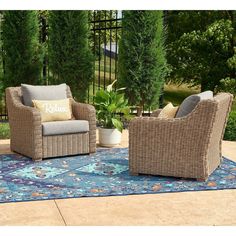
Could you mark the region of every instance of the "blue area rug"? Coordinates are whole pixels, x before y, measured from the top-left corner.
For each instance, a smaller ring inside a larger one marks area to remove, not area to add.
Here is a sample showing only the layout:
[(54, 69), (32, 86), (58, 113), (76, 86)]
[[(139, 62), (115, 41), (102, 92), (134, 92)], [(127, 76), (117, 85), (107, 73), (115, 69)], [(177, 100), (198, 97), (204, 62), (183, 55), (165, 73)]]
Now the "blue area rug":
[(30, 159), (16, 154), (0, 155), (0, 202), (10, 202), (40, 200), (67, 198), (124, 195), (137, 194), (158, 193), (211, 190), (230, 189), (236, 188), (236, 163), (224, 158), (220, 168), (217, 169), (209, 178), (207, 182), (198, 182), (194, 180), (167, 177), (149, 176), (130, 176), (128, 169), (128, 149), (124, 148), (117, 148), (113, 149), (98, 149), (96, 154), (91, 155), (87, 155), (59, 158), (50, 159), (39, 162), (34, 162)]

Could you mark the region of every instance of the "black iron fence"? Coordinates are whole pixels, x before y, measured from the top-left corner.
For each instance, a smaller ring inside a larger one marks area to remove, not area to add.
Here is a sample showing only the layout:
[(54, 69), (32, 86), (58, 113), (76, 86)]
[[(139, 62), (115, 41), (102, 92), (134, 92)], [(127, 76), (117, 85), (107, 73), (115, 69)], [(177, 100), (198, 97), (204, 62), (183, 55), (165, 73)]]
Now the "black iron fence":
[(95, 56), (94, 69), (94, 77), (93, 81), (92, 86), (89, 90), (88, 103), (93, 101), (92, 97), (100, 88), (104, 88), (113, 81), (117, 79), (118, 65), (117, 66), (118, 58), (118, 44), (121, 34), (121, 25), (122, 15), (121, 11), (114, 11), (116, 10), (106, 11), (93, 11), (90, 16), (91, 34), (92, 49)]
[[(95, 95), (96, 91), (102, 88), (103, 89), (109, 84), (117, 78), (118, 66), (117, 59), (118, 61), (118, 44), (121, 34), (121, 30), (122, 12), (116, 10), (104, 11), (89, 11), (89, 19), (91, 32), (90, 37), (90, 45), (95, 57), (94, 66), (94, 75), (93, 80), (89, 88), (87, 102), (89, 103), (93, 103), (93, 95)], [(40, 42), (47, 43), (48, 37), (48, 33), (47, 14), (40, 14)], [(2, 33), (1, 26), (3, 18), (0, 11), (0, 48), (1, 52), (0, 59), (0, 87), (1, 85), (1, 79), (4, 75), (4, 60), (3, 58), (4, 50), (2, 46)], [(48, 79), (51, 75), (49, 68), (49, 63), (46, 57), (45, 57), (41, 74), (45, 84), (48, 84)], [(5, 104), (5, 99), (4, 95), (0, 93), (0, 121), (7, 120), (7, 112)]]

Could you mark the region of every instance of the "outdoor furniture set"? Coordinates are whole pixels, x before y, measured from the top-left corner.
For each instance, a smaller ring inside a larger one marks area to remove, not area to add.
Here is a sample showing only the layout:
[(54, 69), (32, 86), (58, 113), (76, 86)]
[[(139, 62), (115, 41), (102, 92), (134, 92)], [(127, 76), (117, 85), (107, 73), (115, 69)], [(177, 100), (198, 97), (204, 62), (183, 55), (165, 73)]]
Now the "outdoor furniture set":
[[(190, 178), (195, 178), (199, 180), (206, 180), (211, 173), (219, 166), (222, 158), (221, 147), (222, 141), (227, 119), (232, 103), (232, 95), (227, 93), (221, 93), (213, 97), (211, 90), (197, 95), (192, 95), (184, 100), (178, 109), (176, 108), (169, 109), (165, 115), (161, 114), (166, 110), (157, 110), (152, 113), (151, 117), (139, 117), (131, 120), (129, 126), (129, 170), (131, 175), (146, 174)], [(96, 112), (93, 106), (88, 104), (78, 103), (73, 99), (70, 89), (66, 84), (52, 86), (41, 86), (21, 85), (21, 87), (11, 87), (6, 89), (6, 97), (8, 112), (11, 135), (11, 150), (31, 158), (36, 161), (40, 161), (45, 158), (92, 153), (96, 151)], [(71, 108), (71, 113), (68, 120), (64, 120), (60, 118), (56, 121), (52, 121), (45, 114), (44, 118), (39, 108), (46, 106), (41, 101), (47, 102), (45, 112), (53, 113), (53, 111), (67, 115), (66, 106), (61, 108), (59, 105), (64, 100), (68, 101)], [(58, 100), (59, 104), (49, 103)]]

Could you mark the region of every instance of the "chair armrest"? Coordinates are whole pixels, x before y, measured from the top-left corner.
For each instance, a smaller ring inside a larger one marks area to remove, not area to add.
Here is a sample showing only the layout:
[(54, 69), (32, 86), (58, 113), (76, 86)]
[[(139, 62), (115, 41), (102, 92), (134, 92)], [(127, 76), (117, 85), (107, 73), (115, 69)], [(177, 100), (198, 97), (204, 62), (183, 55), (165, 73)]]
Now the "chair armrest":
[(147, 130), (144, 132), (151, 132), (155, 130), (158, 130), (160, 133), (163, 128), (163, 127), (167, 126), (170, 128), (172, 127), (183, 126), (186, 124), (188, 119), (186, 117), (180, 118), (167, 118), (149, 117), (137, 117), (133, 119), (132, 119), (129, 124), (129, 131), (131, 132), (133, 131), (137, 133), (137, 132)]
[(184, 139), (189, 135), (187, 134), (195, 131), (189, 132), (188, 123), (188, 119), (184, 118), (171, 118), (171, 119), (152, 117), (140, 117), (132, 120), (129, 125), (129, 146), (131, 150), (136, 149), (140, 147), (144, 152), (151, 150), (157, 150), (160, 154), (161, 150), (167, 149), (169, 151), (171, 145), (174, 149), (177, 145), (184, 144)]
[(96, 112), (95, 107), (89, 104), (74, 102), (76, 101), (72, 100), (72, 108), (73, 114), (77, 120), (87, 120), (89, 123), (89, 136), (90, 148), (90, 152), (95, 152), (96, 150)]
[(7, 108), (9, 116), (9, 120), (14, 121), (19, 121), (24, 123), (33, 122), (36, 124), (34, 125), (40, 125), (41, 127), (41, 116), (40, 111), (33, 107), (23, 105), (21, 101), (17, 99), (11, 94), (10, 93), (8, 89), (6, 89), (6, 96)]
[(91, 121), (95, 119), (95, 123), (96, 121), (96, 112), (94, 106), (90, 105), (91, 104), (80, 103), (73, 100), (72, 103), (72, 109), (74, 117), (79, 120), (86, 120)]
[(39, 111), (35, 108), (23, 105), (20, 100), (11, 93), (10, 90), (6, 90), (6, 97), (8, 113), (10, 127), (11, 137), (11, 149), (18, 152), (31, 157), (35, 160), (42, 160), (42, 134), (41, 115)]
[(200, 113), (196, 113), (191, 115), (179, 118), (169, 118), (147, 117), (141, 117), (135, 118), (130, 122), (129, 127), (129, 136), (131, 141), (134, 140), (141, 145), (145, 140), (145, 145), (150, 146), (150, 139), (155, 140), (156, 145), (160, 148), (164, 145), (166, 149), (166, 144), (176, 146), (181, 145), (183, 149), (185, 145), (188, 149), (191, 141), (193, 145), (203, 144), (204, 140), (206, 141), (207, 137), (210, 135), (212, 122), (210, 118), (206, 117), (205, 118), (200, 116)]
[[(37, 124), (35, 125), (41, 125), (41, 116), (40, 111), (33, 107), (26, 106), (22, 104), (13, 104), (12, 107), (13, 108), (12, 111), (9, 111), (10, 110), (8, 107), (8, 110), (10, 114), (11, 112), (11, 117), (8, 118), (11, 119), (17, 118), (17, 120), (28, 121), (36, 122)], [(21, 116), (18, 116), (19, 115)]]
[(176, 162), (188, 163), (193, 167), (198, 167), (206, 172), (207, 170), (206, 160), (208, 151), (210, 138), (212, 135), (212, 128), (214, 121), (215, 114), (217, 109), (217, 104), (213, 101), (207, 100), (201, 102), (190, 114), (184, 117), (167, 119), (166, 118), (150, 117), (142, 117), (133, 119), (130, 123), (129, 128), (129, 146), (130, 162), (133, 163), (133, 160), (138, 156), (143, 160), (150, 161), (158, 159), (159, 164), (164, 163), (168, 160), (168, 165), (171, 165)]
[(154, 110), (151, 114), (150, 116), (153, 117), (158, 117), (158, 116), (160, 113), (162, 109), (156, 109), (158, 110)]
[[(175, 169), (174, 168), (175, 163), (190, 163), (189, 166), (196, 166), (203, 165), (202, 156), (201, 154), (203, 149), (200, 147), (204, 147), (207, 142), (207, 137), (202, 129), (198, 131), (198, 126), (191, 124), (192, 119), (180, 118), (173, 118), (169, 119), (152, 117), (144, 117), (142, 118), (136, 118), (130, 122), (129, 131), (129, 155), (130, 171), (136, 173), (137, 171), (137, 166), (142, 169), (143, 173), (146, 173), (145, 170), (149, 170), (153, 168), (159, 170), (158, 174), (162, 175), (171, 174), (167, 171)], [(183, 174), (184, 178), (185, 174)]]
[(130, 171), (134, 173), (147, 173), (171, 176), (198, 178), (206, 179), (211, 172), (210, 170), (219, 163), (219, 153), (218, 153), (220, 142), (216, 139), (217, 131), (217, 125), (220, 123), (216, 121), (216, 115), (220, 108), (217, 102), (209, 99), (201, 101), (194, 109), (191, 113), (184, 117), (168, 119), (155, 117), (136, 118), (130, 122), (129, 133), (129, 155)]

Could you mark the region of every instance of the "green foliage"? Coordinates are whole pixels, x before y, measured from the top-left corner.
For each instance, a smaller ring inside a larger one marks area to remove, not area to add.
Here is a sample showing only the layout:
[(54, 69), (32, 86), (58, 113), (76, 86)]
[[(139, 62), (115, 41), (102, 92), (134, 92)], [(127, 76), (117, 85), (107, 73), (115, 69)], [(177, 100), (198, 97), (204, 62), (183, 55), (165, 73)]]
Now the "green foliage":
[(97, 118), (100, 124), (103, 128), (116, 128), (120, 131), (122, 132), (123, 128), (123, 123), (122, 123), (120, 115), (117, 113), (121, 113), (123, 114), (123, 118), (127, 119), (131, 119), (130, 112), (130, 107), (128, 104), (128, 100), (126, 99), (125, 98), (123, 93), (119, 92), (124, 89), (118, 89), (115, 91), (113, 90), (113, 86), (116, 81), (115, 81), (110, 85), (108, 85), (106, 90), (99, 90), (94, 97), (94, 102), (97, 113)]
[(165, 57), (164, 37), (163, 20), (162, 15), (163, 17), (162, 11), (124, 11), (122, 25), (122, 36), (120, 41), (119, 54), (119, 84), (127, 88), (125, 91), (126, 96), (129, 100), (130, 104), (134, 105), (138, 107), (138, 113), (140, 114), (144, 105), (150, 106), (154, 104), (158, 106), (159, 97), (161, 92), (161, 88), (163, 87), (164, 79), (167, 73), (167, 65)]
[[(169, 16), (169, 24), (168, 49), (167, 53), (168, 57), (168, 61), (172, 67), (172, 72), (169, 77), (173, 81), (183, 83), (188, 83), (194, 86), (197, 85), (201, 85), (201, 90), (203, 91), (208, 89), (217, 92), (227, 85), (223, 82), (226, 78), (231, 81), (236, 79), (235, 68), (236, 70), (236, 55), (235, 32), (235, 12), (229, 11), (190, 11), (186, 12), (171, 13)], [(175, 25), (177, 27), (178, 33), (174, 27)]]
[(196, 11), (192, 10), (194, 11), (167, 11), (166, 15), (167, 25), (167, 36), (166, 40), (167, 44), (171, 43), (177, 40), (185, 33), (189, 33), (193, 31), (193, 30), (197, 31), (198, 30), (205, 31), (208, 25), (212, 24), (213, 23), (217, 20), (224, 19), (229, 19), (229, 12), (227, 11)]
[(37, 11), (4, 11), (4, 19), (2, 25), (3, 34), (2, 36), (4, 52), (5, 70), (5, 74), (2, 81), (3, 89), (10, 86), (18, 86), (22, 83), (26, 83), (33, 84), (39, 83), (43, 57), (43, 48), (39, 45), (38, 20), (38, 15)]
[[(3, 90), (2, 86), (3, 86), (2, 82), (3, 76), (3, 54), (4, 53), (0, 52), (0, 104), (1, 102), (1, 101), (3, 94), (2, 95)], [(0, 12), (0, 32), (2, 28), (3, 17), (3, 14), (4, 13)], [(0, 49), (2, 49), (2, 40), (0, 36)]]
[(49, 15), (49, 65), (51, 70), (53, 74), (53, 78), (52, 82), (57, 84), (63, 82), (67, 83), (70, 87), (74, 96), (80, 101), (85, 101), (87, 97), (87, 92), (91, 81), (93, 76), (93, 57), (91, 52), (89, 48), (88, 39), (89, 34), (88, 21), (88, 11), (51, 11)]
[(225, 132), (224, 136), (224, 140), (236, 141), (236, 111), (232, 111), (229, 116)]
[(236, 78), (232, 78), (228, 77), (227, 78), (220, 80), (219, 86), (217, 87), (217, 91), (222, 92), (226, 91), (235, 95), (236, 95)]
[(9, 124), (7, 123), (0, 123), (0, 139), (9, 139), (10, 137), (10, 131)]

